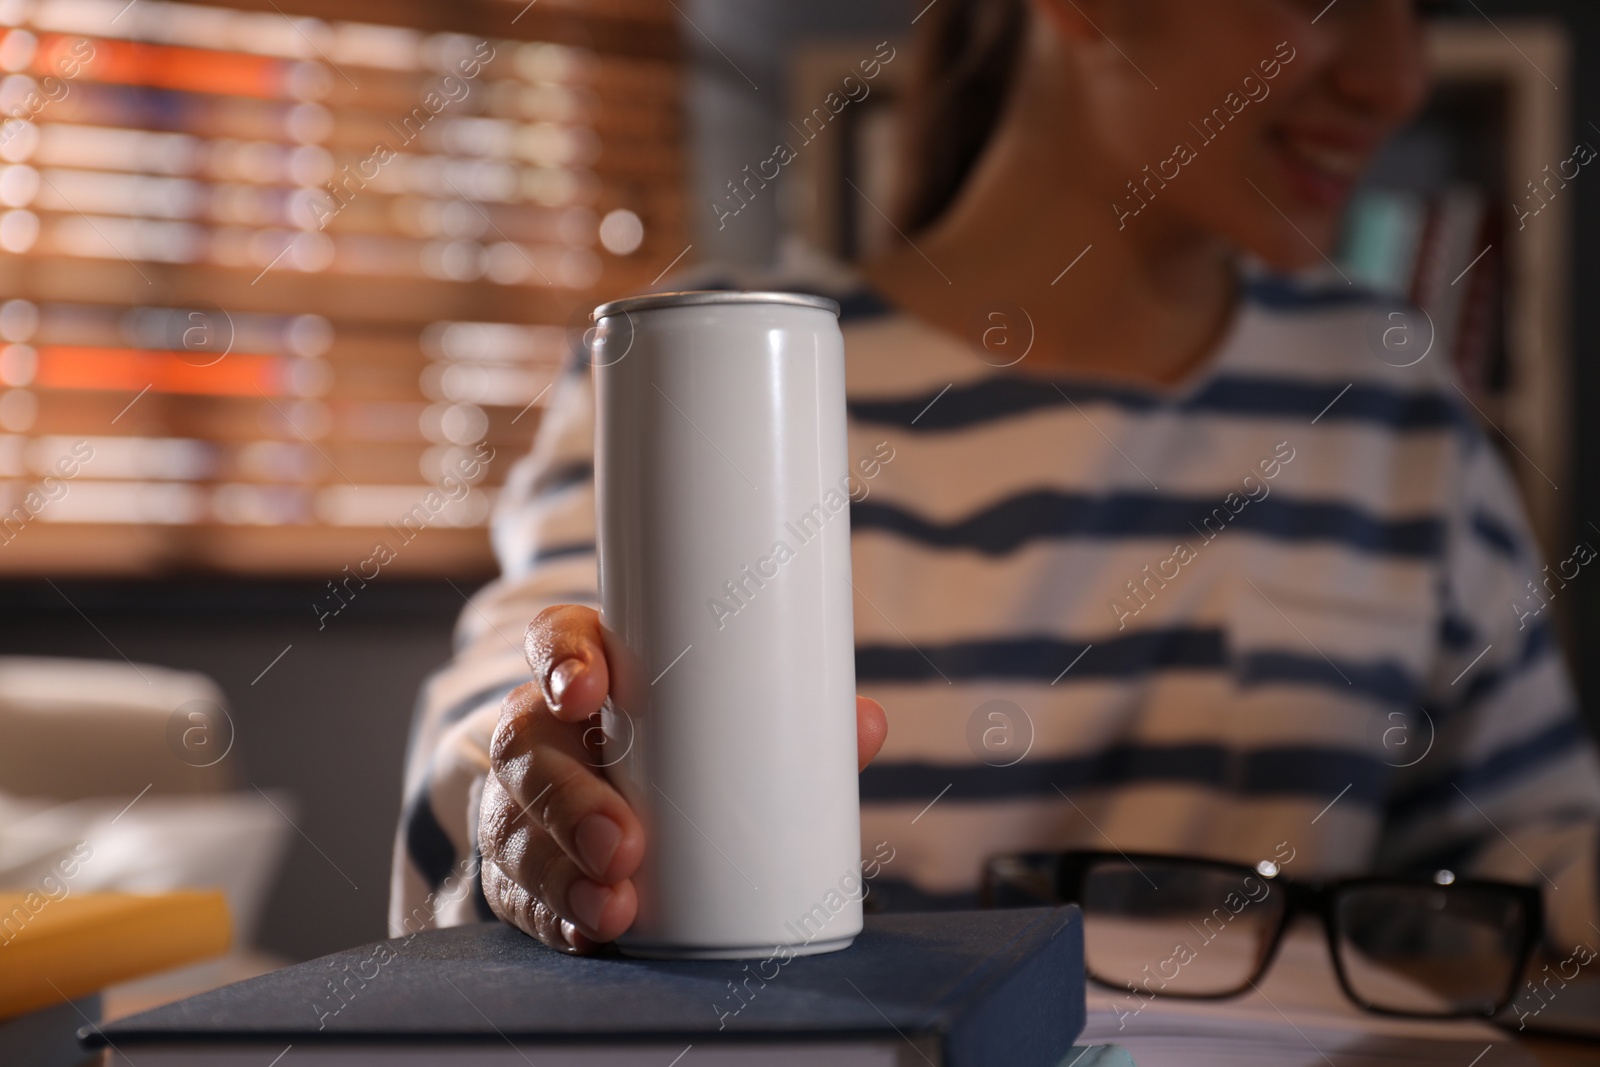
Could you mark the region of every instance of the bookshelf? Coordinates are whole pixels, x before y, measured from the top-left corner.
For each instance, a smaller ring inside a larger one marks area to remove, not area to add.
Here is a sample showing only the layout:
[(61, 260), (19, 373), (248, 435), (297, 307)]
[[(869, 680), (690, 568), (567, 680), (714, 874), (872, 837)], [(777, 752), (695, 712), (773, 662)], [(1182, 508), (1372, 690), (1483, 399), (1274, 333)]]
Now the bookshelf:
[(1451, 124), (1460, 142), (1470, 142), (1478, 123), (1499, 120), (1484, 166), (1492, 169), (1474, 176), (1507, 211), (1499, 217), (1504, 255), (1504, 283), (1501, 293), (1500, 371), (1476, 385), (1493, 433), (1500, 439), (1522, 489), (1546, 559), (1557, 560), (1569, 555), (1569, 507), (1559, 487), (1572, 485), (1568, 289), (1573, 194), (1558, 195), (1521, 229), (1510, 206), (1526, 193), (1525, 183), (1542, 179), (1545, 166), (1556, 167), (1588, 133), (1600, 148), (1600, 131), (1573, 130), (1567, 100), (1573, 93), (1569, 38), (1560, 23), (1542, 20), (1462, 20), (1441, 21), (1431, 32), (1431, 55), (1442, 91), (1478, 95), (1480, 109), (1456, 113)]
[(1571, 131), (1566, 99), (1572, 89), (1568, 39), (1560, 25), (1550, 21), (1455, 19), (1437, 22), (1430, 30), (1430, 57), (1436, 72), (1437, 89), (1426, 111), (1383, 153), (1353, 205), (1342, 257), (1364, 283), (1407, 297), (1431, 314), (1442, 354), (1453, 359), (1464, 390), (1516, 475), (1546, 558), (1567, 557), (1569, 510), (1560, 488), (1571, 480), (1571, 429), (1569, 417), (1568, 288), (1573, 181), (1582, 181), (1582, 167), (1571, 159), (1576, 142), (1600, 143), (1600, 131)]
[[(1410, 251), (1388, 248), (1386, 260), (1368, 247), (1365, 281), (1418, 301), (1447, 325), (1437, 332), (1445, 358), (1455, 359), (1469, 397), (1517, 476), (1544, 553), (1551, 560), (1568, 556), (1571, 456), (1568, 277), (1573, 190), (1559, 189), (1521, 229), (1513, 205), (1538, 180), (1572, 156), (1575, 141), (1586, 140), (1600, 149), (1600, 129), (1573, 131), (1566, 99), (1572, 95), (1569, 40), (1563, 26), (1547, 19), (1489, 20), (1476, 16), (1435, 20), (1426, 30), (1437, 87), (1424, 113), (1381, 156), (1352, 208), (1352, 230), (1363, 211), (1368, 231), (1387, 234), (1391, 246), (1404, 245), (1396, 231), (1413, 230)], [(790, 225), (810, 243), (848, 259), (857, 259), (895, 237), (888, 225), (846, 181), (847, 177), (876, 204), (885, 206), (895, 178), (893, 94), (910, 67), (904, 63), (886, 65), (872, 96), (844, 111), (838, 136), (818, 139), (796, 163), (803, 178), (786, 203)], [(820, 100), (873, 44), (864, 41), (823, 43), (799, 49), (790, 77), (792, 110), (803, 113), (805, 101)], [(1349, 233), (1340, 259), (1363, 254)], [(1470, 310), (1475, 315), (1469, 331), (1459, 325)]]
[[(473, 3), (327, 3), (2, 0), (0, 13), (0, 273), (0, 575), (154, 575), (185, 572), (324, 577), (369, 560), (381, 540), (395, 551), (384, 572), (478, 576), (493, 570), (485, 522), (507, 467), (527, 450), (573, 325), (599, 300), (644, 285), (686, 249), (677, 17), (666, 0), (479, 0)], [(463, 486), (446, 479), (490, 453)], [(399, 543), (407, 513), (423, 534)]]

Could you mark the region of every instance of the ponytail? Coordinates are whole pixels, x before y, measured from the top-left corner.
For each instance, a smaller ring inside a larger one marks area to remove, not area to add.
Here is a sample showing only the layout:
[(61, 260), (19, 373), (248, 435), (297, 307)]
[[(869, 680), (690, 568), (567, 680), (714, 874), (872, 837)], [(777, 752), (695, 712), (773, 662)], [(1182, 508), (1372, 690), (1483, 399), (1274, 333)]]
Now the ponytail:
[(1028, 20), (1027, 0), (939, 0), (924, 12), (912, 76), (901, 106), (906, 165), (898, 192), (897, 207), (901, 227), (910, 234), (929, 226), (950, 206), (990, 139), (1002, 113), (1020, 57)]

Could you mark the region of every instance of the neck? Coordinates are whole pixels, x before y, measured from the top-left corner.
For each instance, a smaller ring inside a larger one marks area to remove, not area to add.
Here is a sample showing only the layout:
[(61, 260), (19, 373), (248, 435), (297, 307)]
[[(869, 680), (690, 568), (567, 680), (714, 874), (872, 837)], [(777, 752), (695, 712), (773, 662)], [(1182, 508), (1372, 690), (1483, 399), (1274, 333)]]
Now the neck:
[[(996, 310), (1010, 317), (1020, 308), (1032, 326), (1033, 346), (1017, 371), (1038, 370), (1161, 384), (1178, 380), (1209, 356), (1226, 326), (1236, 293), (1232, 251), (1216, 237), (1193, 229), (1165, 210), (1159, 196), (1136, 218), (1120, 219), (1112, 204), (1127, 203), (1127, 175), (1114, 174), (1101, 162), (1080, 116), (1029, 114), (1037, 103), (1071, 95), (1020, 84), (1006, 117), (953, 205), (931, 226), (865, 267), (866, 276), (889, 300), (930, 324), (978, 345)], [(1057, 137), (1039, 137), (1039, 130), (1058, 131)]]

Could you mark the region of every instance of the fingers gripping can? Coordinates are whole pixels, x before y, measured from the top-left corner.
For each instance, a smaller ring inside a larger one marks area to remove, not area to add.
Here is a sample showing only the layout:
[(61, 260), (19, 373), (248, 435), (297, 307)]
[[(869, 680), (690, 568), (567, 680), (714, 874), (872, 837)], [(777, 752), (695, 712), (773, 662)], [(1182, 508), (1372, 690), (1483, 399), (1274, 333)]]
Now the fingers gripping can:
[(647, 846), (637, 886), (638, 918), (618, 946), (632, 955), (679, 958), (753, 958), (844, 949), (861, 929), (861, 874), (843, 349), (836, 302), (787, 293), (690, 292), (646, 296), (604, 304), (595, 310), (591, 350), (597, 401), (596, 472), (601, 613), (611, 670), (611, 699), (603, 717), (607, 773), (646, 824)]

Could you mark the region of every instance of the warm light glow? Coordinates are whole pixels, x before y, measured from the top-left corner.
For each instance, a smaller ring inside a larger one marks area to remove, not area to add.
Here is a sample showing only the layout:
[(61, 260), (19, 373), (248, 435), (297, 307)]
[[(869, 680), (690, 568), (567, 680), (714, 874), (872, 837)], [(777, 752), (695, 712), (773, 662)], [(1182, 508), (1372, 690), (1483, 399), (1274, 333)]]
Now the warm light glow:
[(616, 209), (606, 214), (600, 223), (599, 236), (602, 245), (610, 252), (617, 255), (628, 255), (637, 250), (643, 241), (644, 227), (638, 215), (627, 209)]

